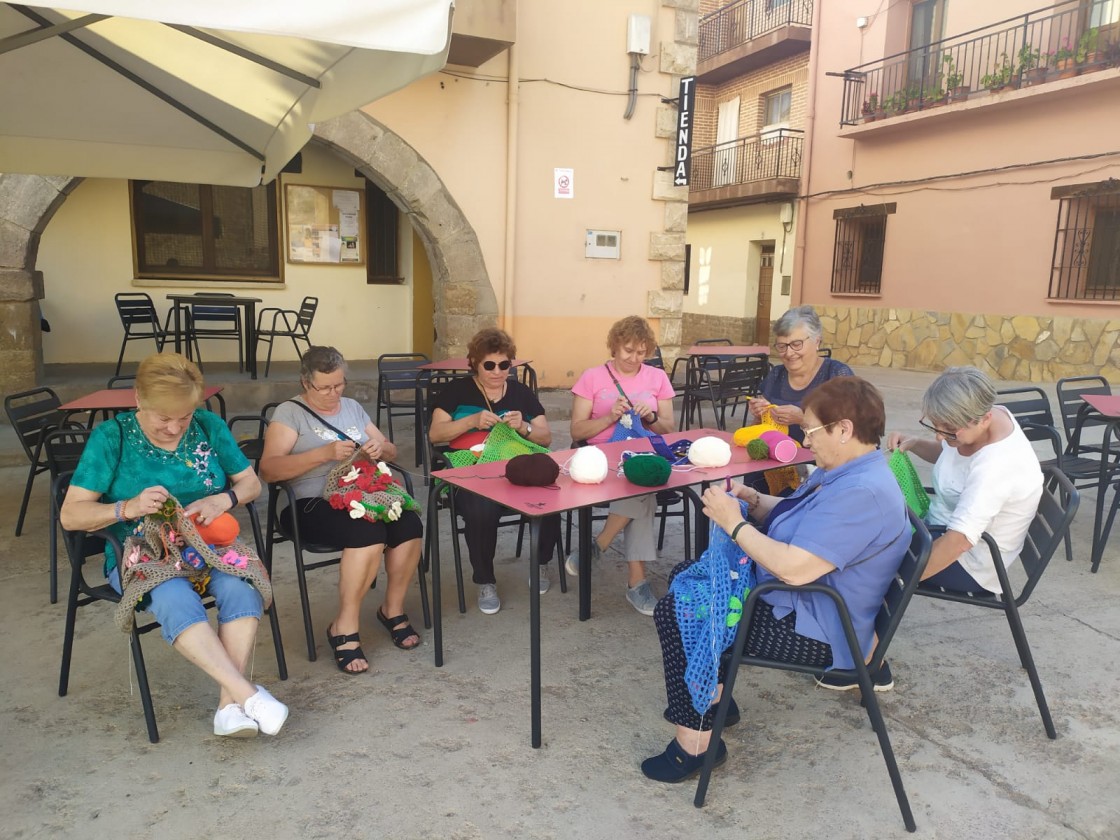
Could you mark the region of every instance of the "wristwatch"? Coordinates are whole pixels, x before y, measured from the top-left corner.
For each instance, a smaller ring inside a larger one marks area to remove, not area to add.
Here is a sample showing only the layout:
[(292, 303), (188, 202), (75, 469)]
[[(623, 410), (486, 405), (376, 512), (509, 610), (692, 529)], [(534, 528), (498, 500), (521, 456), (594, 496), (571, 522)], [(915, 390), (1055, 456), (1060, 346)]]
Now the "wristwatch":
[(225, 490), (226, 494), (232, 503), (231, 509), (235, 508), (239, 505), (239, 500), (233, 488)]
[(528, 438), (532, 433), (532, 427), (530, 423), (526, 421), (526, 426), (525, 437)]

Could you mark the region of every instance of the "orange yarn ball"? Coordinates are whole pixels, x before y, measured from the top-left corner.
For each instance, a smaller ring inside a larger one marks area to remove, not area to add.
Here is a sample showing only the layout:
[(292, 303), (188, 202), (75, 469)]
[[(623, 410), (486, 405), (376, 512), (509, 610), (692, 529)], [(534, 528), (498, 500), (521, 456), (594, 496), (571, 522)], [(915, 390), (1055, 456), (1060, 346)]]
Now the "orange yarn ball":
[(209, 523), (204, 525), (197, 521), (197, 514), (191, 518), (201, 538), (208, 544), (216, 546), (226, 546), (232, 544), (238, 537), (240, 533), (240, 526), (236, 518), (227, 512), (221, 514)]

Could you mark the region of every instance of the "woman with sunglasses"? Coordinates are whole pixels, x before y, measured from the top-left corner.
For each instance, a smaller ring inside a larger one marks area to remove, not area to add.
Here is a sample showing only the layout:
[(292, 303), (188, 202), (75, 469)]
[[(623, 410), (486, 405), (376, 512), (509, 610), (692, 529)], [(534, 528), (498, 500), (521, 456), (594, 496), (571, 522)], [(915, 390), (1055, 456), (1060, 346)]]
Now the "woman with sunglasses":
[[(267, 430), (260, 465), (260, 476), (267, 482), (289, 481), (296, 498), (295, 511), (303, 541), (342, 548), (339, 576), (339, 611), (325, 631), (338, 669), (351, 676), (369, 670), (369, 662), (359, 643), (360, 607), (385, 559), (387, 583), (384, 601), (376, 615), (397, 648), (414, 650), (421, 641), (404, 611), (404, 598), (417, 569), (421, 550), (422, 523), (415, 511), (407, 511), (393, 522), (372, 522), (333, 508), (323, 497), (328, 473), (360, 446), (373, 461), (395, 459), (397, 447), (382, 434), (359, 403), (342, 395), (346, 385), (346, 362), (336, 348), (327, 346), (310, 346), (301, 359), (302, 395), (277, 406)], [(280, 516), (290, 530), (292, 509), (286, 508)]]
[(774, 421), (789, 426), (789, 435), (801, 444), (802, 402), (816, 387), (836, 377), (853, 375), (849, 365), (819, 355), (823, 325), (813, 307), (807, 305), (788, 310), (774, 324), (775, 350), (783, 363), (771, 368), (760, 387), (760, 396), (750, 400), (750, 412), (757, 419), (769, 406)]
[[(468, 345), (468, 361), (472, 374), (449, 383), (434, 399), (429, 428), (429, 440), (438, 449), (464, 450), (482, 444), (495, 425), (505, 424), (527, 440), (544, 447), (550, 446), (552, 437), (543, 406), (530, 388), (509, 375), (517, 351), (513, 340), (505, 331), (495, 328), (485, 328), (474, 335)], [(508, 509), (474, 493), (455, 491), (455, 511), (463, 518), (473, 581), (478, 587), (478, 608), (485, 615), (497, 614), (501, 607), (494, 566), (500, 518)], [(551, 586), (546, 566), (555, 552), (560, 536), (560, 516), (543, 517), (540, 530), (539, 556), (541, 565), (539, 591), (543, 595)]]
[(935, 434), (935, 439), (908, 437), (893, 431), (888, 439), (888, 449), (908, 451), (933, 464), (933, 491), (927, 523), (945, 528), (944, 535), (935, 540), (923, 579), (945, 589), (983, 594), (1000, 593), (999, 581), (990, 552), (980, 535), (985, 531), (995, 539), (1005, 563), (1011, 565), (1021, 551), (1043, 489), (1043, 477), (1036, 453), (1009, 409), (995, 404), (996, 389), (989, 377), (975, 367), (947, 368), (930, 386), (923, 396), (921, 425)]

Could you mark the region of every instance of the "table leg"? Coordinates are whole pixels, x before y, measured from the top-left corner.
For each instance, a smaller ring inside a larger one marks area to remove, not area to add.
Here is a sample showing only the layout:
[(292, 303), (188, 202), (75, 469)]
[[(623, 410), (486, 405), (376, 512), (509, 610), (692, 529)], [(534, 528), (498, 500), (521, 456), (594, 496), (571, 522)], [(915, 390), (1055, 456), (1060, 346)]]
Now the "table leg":
[(174, 347), (176, 353), (182, 353), (181, 338), (181, 308), (178, 301), (173, 301), (174, 321), (175, 328), (174, 333)]
[(442, 610), (438, 518), (438, 501), (439, 485), (433, 479), (429, 489), (427, 524), (429, 539), (429, 560), (432, 578), (431, 584), (434, 658), (435, 667), (443, 667)]
[(539, 554), (541, 517), (533, 517), (530, 521), (530, 604), (531, 642), (531, 747), (540, 748), (542, 739), (541, 728), (540, 620), (540, 603), (539, 580), (540, 573)]
[(256, 333), (255, 302), (246, 302), (245, 306), (247, 322), (245, 326), (245, 339), (246, 343), (245, 354), (246, 363), (252, 380), (257, 380), (256, 349)]
[(1109, 530), (1104, 521), (1104, 507), (1111, 481), (1113, 470), (1110, 465), (1109, 456), (1111, 449), (1111, 440), (1116, 424), (1111, 423), (1105, 427), (1102, 445), (1093, 530), (1093, 537), (1091, 555), (1091, 572), (1098, 572)]
[(591, 571), (590, 567), (591, 547), (591, 526), (592, 508), (589, 506), (578, 509), (578, 548), (580, 561), (578, 578), (579, 586), (579, 621), (589, 620), (591, 616)]

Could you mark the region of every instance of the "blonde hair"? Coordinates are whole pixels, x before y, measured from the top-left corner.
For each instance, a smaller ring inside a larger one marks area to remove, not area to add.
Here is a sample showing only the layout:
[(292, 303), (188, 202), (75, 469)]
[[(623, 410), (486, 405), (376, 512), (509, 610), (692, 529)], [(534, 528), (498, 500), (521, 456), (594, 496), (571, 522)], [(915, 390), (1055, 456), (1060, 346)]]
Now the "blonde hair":
[(628, 316), (614, 323), (608, 332), (607, 341), (607, 346), (612, 355), (625, 344), (632, 343), (644, 345), (646, 357), (650, 356), (656, 349), (657, 345), (656, 337), (647, 320), (639, 316)]
[(195, 408), (202, 400), (204, 389), (202, 374), (195, 363), (180, 354), (171, 352), (150, 355), (141, 362), (137, 371), (135, 386), (138, 406), (143, 409), (176, 409), (188, 403)]

